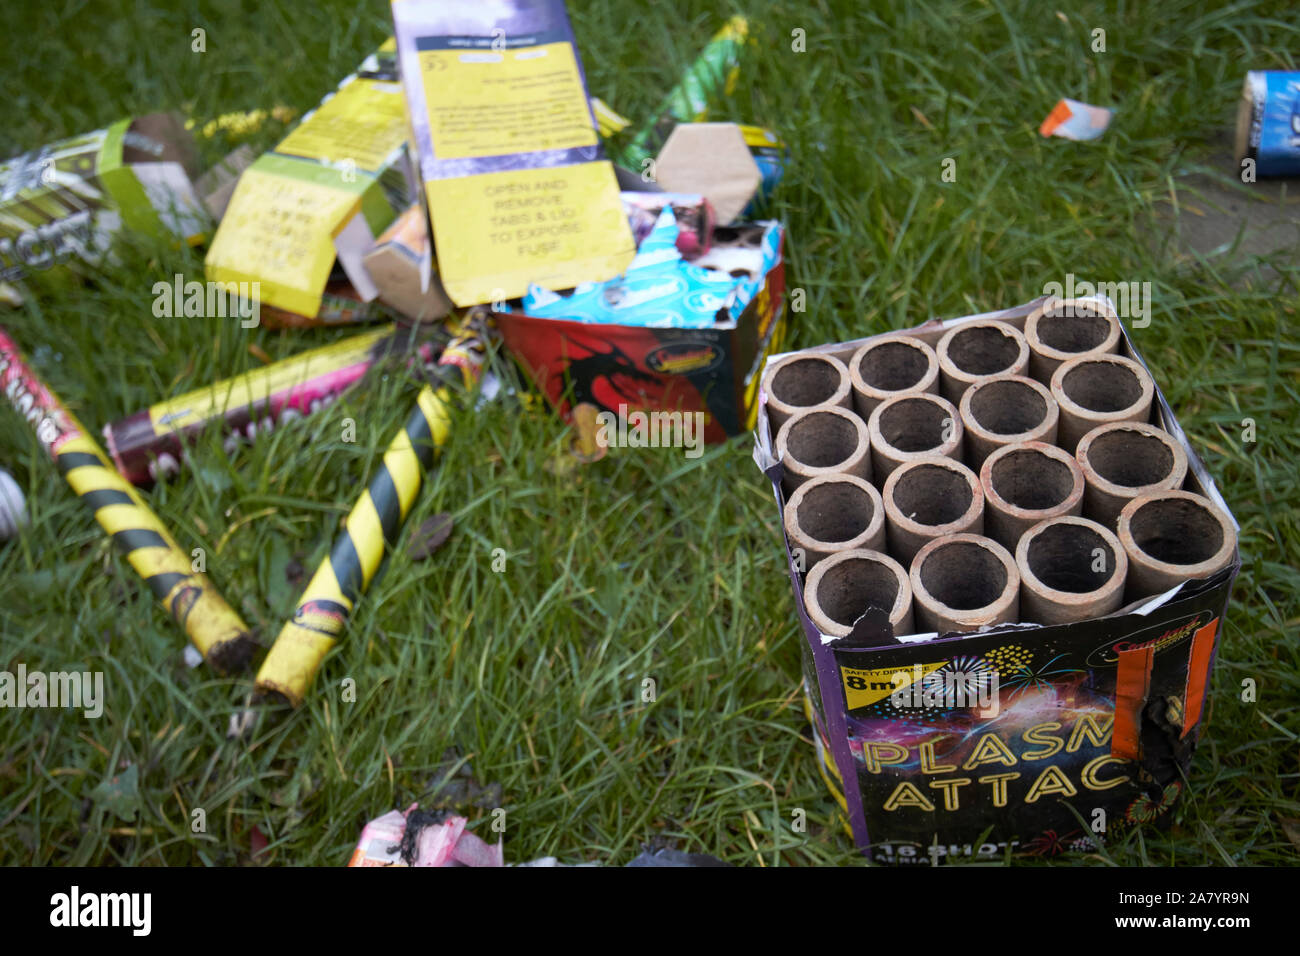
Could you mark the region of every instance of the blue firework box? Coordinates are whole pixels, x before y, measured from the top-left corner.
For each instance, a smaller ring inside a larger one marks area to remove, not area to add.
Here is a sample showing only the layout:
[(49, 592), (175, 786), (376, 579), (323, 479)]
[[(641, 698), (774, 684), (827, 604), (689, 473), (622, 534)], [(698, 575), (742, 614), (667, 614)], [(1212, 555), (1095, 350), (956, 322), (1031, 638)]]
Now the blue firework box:
[(1238, 162), (1254, 161), (1258, 176), (1300, 176), (1300, 71), (1250, 71), (1245, 78), (1238, 112), (1236, 137)]
[[(821, 775), (842, 813), (844, 825), (861, 852), (873, 863), (926, 865), (1093, 852), (1142, 824), (1167, 825), (1188, 780), (1194, 749), (1207, 728), (1211, 677), (1233, 582), (1241, 566), (1239, 553), (1228, 568), (1160, 596), (1135, 602), (1108, 616), (1064, 625), (1003, 624), (975, 633), (894, 635), (885, 612), (870, 608), (844, 639), (823, 635), (804, 612), (804, 574), (786, 538), (787, 566), (802, 634), (802, 688)], [(1157, 384), (1150, 419), (1179, 441), (1189, 461), (1184, 490), (1202, 494), (1236, 522)], [(1043, 298), (1007, 310), (926, 323), (907, 332), (934, 347), (945, 332), (959, 323), (998, 320), (1022, 328)], [(779, 510), (786, 502), (764, 395), (760, 394), (754, 458), (772, 482)], [(991, 696), (931, 694), (946, 672), (994, 678), (981, 686), (995, 688)], [(800, 350), (848, 360), (869, 338)], [(1147, 367), (1125, 329), (1119, 352)], [(794, 353), (769, 356), (771, 364)]]

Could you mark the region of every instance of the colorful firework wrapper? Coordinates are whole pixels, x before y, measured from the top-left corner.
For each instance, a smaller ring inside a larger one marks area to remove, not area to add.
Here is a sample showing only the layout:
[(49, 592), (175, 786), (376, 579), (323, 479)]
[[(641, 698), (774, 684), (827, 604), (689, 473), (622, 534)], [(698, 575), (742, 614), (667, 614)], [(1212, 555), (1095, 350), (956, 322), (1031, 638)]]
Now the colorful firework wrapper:
[(737, 250), (737, 259), (750, 258), (750, 269), (716, 269), (685, 261), (678, 247), (679, 230), (671, 205), (664, 205), (652, 231), (641, 244), (626, 273), (607, 282), (583, 284), (565, 296), (531, 285), (521, 304), (530, 317), (570, 319), (583, 322), (661, 328), (709, 328), (718, 323), (733, 323), (743, 314), (765, 277), (780, 258), (781, 226), (774, 222), (762, 224), (753, 250)]
[(1282, 72), (1251, 71), (1245, 77), (1237, 120), (1236, 149), (1239, 172), (1243, 171), (1248, 160), (1254, 163), (1254, 173), (1259, 176), (1300, 176), (1300, 71)]
[[(755, 223), (715, 229), (711, 250), (691, 266), (710, 264), (729, 273), (744, 270), (744, 275), (736, 275), (736, 304), (743, 298), (746, 304), (696, 328), (658, 327), (621, 321), (597, 323), (580, 320), (500, 311), (495, 318), (505, 344), (541, 393), (563, 417), (570, 418), (574, 408), (585, 403), (612, 414), (646, 412), (703, 413), (706, 441), (713, 444), (754, 428), (760, 372), (765, 357), (781, 348), (788, 327), (785, 313), (784, 228), (780, 223)], [(561, 317), (565, 300), (554, 308)]]
[[(199, 173), (195, 145), (181, 118), (167, 112), (123, 119), (103, 129), (57, 142), (0, 163), (0, 283), (22, 283), (12, 288), (66, 281), (70, 274), (101, 264), (110, 254), (113, 237), (123, 228), (156, 236), (171, 235), (192, 244), (203, 240), (211, 225), (195, 183)], [(18, 300), (16, 296), (0, 296), (0, 302)]]
[(391, 440), (375, 474), (349, 514), (330, 551), (308, 583), (291, 619), (285, 624), (259, 670), (256, 683), (259, 694), (278, 695), (295, 706), (301, 702), (326, 654), (342, 636), (354, 607), (372, 581), (386, 553), (393, 548), (422, 487), (424, 476), (450, 432), (451, 412), (458, 390), (478, 380), (483, 368), (487, 332), (478, 313), (461, 327), (444, 349), (430, 381), (421, 388), (407, 421)]
[(680, 122), (697, 122), (707, 120), (711, 103), (733, 88), (739, 75), (742, 52), (749, 41), (749, 28), (745, 18), (737, 16), (730, 19), (713, 37), (656, 110), (651, 119), (641, 127), (618, 157), (620, 164), (638, 172), (644, 172), (648, 160), (657, 155), (673, 126)]
[(377, 302), (378, 290), (363, 264), (363, 256), (375, 246), (377, 236), (415, 199), (414, 173), (406, 148), (408, 131), (402, 87), (392, 72), (391, 50), (387, 58), (374, 53), (289, 132), (276, 148), (258, 157), (239, 177), (204, 263), (208, 280), (244, 288), (255, 287), (261, 311), (269, 324), (287, 326), (334, 324), (367, 321), (385, 314)]
[(707, 199), (700, 195), (668, 193), (632, 192), (624, 191), (621, 196), (638, 249), (651, 234), (665, 207), (671, 207), (678, 230), (676, 246), (684, 259), (693, 260), (709, 251), (715, 222), (715, 214)]
[(442, 811), (422, 811), (413, 803), (406, 811), (394, 810), (367, 823), (347, 866), (352, 867), (501, 867), (505, 865), (503, 845), (500, 840), (495, 844), (489, 844), (469, 830), (466, 818)]
[(250, 659), (254, 644), (247, 626), (219, 595), (204, 573), (195, 571), (190, 554), (182, 550), (136, 489), (117, 472), (97, 443), (24, 361), (14, 341), (0, 328), (0, 388), (14, 409), (28, 422), (70, 486), (93, 513), (97, 521), (209, 663), (223, 673), (241, 669)]
[(778, 133), (768, 128), (741, 124), (740, 129), (761, 176), (760, 185), (754, 198), (742, 213), (742, 217), (751, 218), (757, 215), (763, 204), (769, 200), (783, 178), (791, 156), (789, 148)]
[[(1091, 851), (1143, 822), (1167, 823), (1185, 784), (1194, 747), (1205, 732), (1211, 672), (1240, 556), (1228, 568), (1100, 618), (1062, 625), (1005, 624), (979, 633), (894, 635), (883, 611), (869, 609), (847, 637), (837, 639), (821, 634), (804, 611), (804, 574), (787, 540), (788, 570), (803, 634), (803, 689), (821, 773), (859, 849), (877, 863), (936, 864), (949, 858), (994, 860), (1017, 854), (1044, 856)], [(1155, 390), (1155, 421), (1181, 444), (1189, 462), (1186, 488), (1203, 495), (1231, 514), (1159, 389)], [(907, 332), (933, 347), (948, 329), (963, 322), (998, 320), (1020, 328), (1042, 299), (1001, 312), (928, 323)], [(779, 508), (786, 504), (766, 408), (760, 410), (753, 457), (770, 479)], [(870, 338), (807, 349), (846, 360)], [(1145, 365), (1125, 333), (1122, 353)]]
[(420, 326), (415, 329), (389, 325), (272, 364), (156, 404), (104, 427), (105, 445), (121, 473), (134, 484), (146, 485), (180, 471), (188, 445), (213, 424), (220, 423), (227, 451), (234, 452), (239, 445), (288, 421), (308, 416), (333, 403), (377, 363), (403, 353), (412, 362), (430, 364), (437, 359), (438, 346)]

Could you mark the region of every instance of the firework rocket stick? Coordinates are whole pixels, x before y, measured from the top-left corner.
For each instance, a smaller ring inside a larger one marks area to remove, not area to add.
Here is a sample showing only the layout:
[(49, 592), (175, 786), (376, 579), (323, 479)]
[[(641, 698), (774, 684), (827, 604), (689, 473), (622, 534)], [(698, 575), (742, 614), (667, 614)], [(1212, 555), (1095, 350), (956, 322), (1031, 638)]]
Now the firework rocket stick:
[[(186, 445), (216, 422), (231, 443), (238, 435), (265, 432), (284, 419), (309, 415), (338, 398), (376, 364), (411, 345), (411, 328), (392, 325), (297, 355), (162, 402), (104, 427), (103, 431), (106, 447), (121, 473), (134, 484), (147, 485), (180, 469)], [(432, 341), (418, 341), (408, 358), (414, 362), (432, 362), (436, 350)], [(420, 339), (437, 338), (441, 330), (416, 329)]]
[[(407, 422), (391, 441), (379, 469), (351, 511), (328, 556), (320, 564), (301, 597), (291, 620), (284, 626), (258, 672), (256, 686), (260, 694), (279, 694), (296, 707), (300, 703), (325, 655), (339, 639), (358, 599), (370, 584), (387, 550), (392, 548), (420, 490), (424, 474), (450, 432), (451, 386), (435, 383), (423, 385)], [(446, 383), (461, 375), (466, 385), (476, 379), (483, 346), (475, 333), (466, 333), (445, 349), (437, 370)]]
[(166, 609), (184, 629), (203, 656), (217, 671), (230, 672), (246, 666), (255, 646), (246, 625), (215, 590), (204, 574), (193, 570), (190, 555), (183, 551), (134, 487), (119, 474), (86, 430), (24, 361), (14, 340), (0, 327), (0, 388), (13, 407), (32, 425), (41, 444), (47, 449), (63, 476)]

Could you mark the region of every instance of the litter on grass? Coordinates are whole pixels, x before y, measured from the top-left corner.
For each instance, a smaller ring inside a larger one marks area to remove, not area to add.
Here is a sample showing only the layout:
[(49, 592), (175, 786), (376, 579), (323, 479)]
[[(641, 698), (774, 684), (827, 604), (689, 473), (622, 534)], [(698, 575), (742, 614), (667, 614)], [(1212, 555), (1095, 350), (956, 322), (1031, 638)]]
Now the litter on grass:
[(1040, 126), (1040, 135), (1047, 137), (1054, 136), (1077, 141), (1085, 141), (1099, 138), (1108, 128), (1113, 114), (1111, 110), (1091, 105), (1070, 99), (1062, 98), (1055, 106)]

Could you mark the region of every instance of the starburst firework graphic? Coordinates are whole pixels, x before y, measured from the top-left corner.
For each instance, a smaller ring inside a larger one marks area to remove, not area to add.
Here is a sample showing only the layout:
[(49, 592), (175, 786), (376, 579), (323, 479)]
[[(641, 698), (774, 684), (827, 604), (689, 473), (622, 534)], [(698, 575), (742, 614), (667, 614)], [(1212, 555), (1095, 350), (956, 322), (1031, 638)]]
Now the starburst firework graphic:
[(1002, 671), (1002, 686), (1011, 689), (1012, 699), (1030, 690), (1049, 690), (1055, 680), (1085, 673), (1079, 668), (1054, 667), (1056, 663), (1066, 656), (1059, 654), (1035, 669), (1030, 663), (1019, 663), (1007, 670)]

